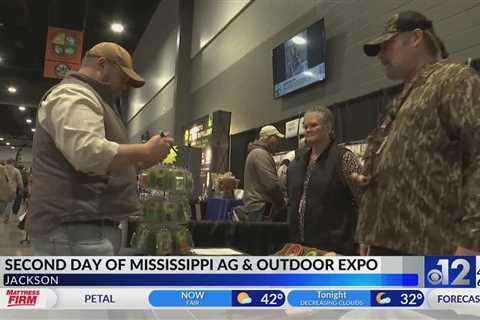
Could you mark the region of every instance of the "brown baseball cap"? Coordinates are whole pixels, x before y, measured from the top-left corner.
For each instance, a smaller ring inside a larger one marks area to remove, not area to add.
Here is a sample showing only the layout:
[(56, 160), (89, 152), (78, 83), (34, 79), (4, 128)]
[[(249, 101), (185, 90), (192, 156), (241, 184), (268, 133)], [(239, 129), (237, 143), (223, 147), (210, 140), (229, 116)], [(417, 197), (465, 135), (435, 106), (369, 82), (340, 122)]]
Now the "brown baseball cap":
[(427, 30), (433, 31), (433, 26), (432, 21), (428, 20), (424, 15), (415, 11), (404, 11), (390, 17), (387, 21), (386, 26), (383, 33), (364, 44), (363, 49), (367, 56), (377, 56), (380, 51), (382, 44), (392, 38), (399, 33), (403, 32), (412, 31), (416, 29)]
[(145, 81), (133, 68), (133, 64), (131, 56), (126, 49), (115, 43), (111, 42), (102, 42), (97, 44), (89, 50), (87, 51), (86, 56), (90, 56), (103, 57), (109, 61), (116, 64), (130, 79), (129, 85), (136, 88), (142, 87), (145, 83)]

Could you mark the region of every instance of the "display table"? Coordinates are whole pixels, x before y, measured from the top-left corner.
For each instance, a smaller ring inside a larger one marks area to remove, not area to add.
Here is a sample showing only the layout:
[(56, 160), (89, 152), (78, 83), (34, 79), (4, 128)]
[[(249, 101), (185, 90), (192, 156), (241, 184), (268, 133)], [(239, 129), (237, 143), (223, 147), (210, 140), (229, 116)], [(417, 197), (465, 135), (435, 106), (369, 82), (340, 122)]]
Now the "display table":
[(236, 250), (234, 250), (230, 248), (193, 248), (191, 251), (193, 255), (212, 256), (231, 256), (242, 255), (244, 254)]
[(269, 255), (279, 250), (284, 244), (288, 242), (288, 223), (282, 222), (243, 222), (221, 221), (190, 221), (189, 226), (195, 247), (216, 248), (233, 248), (249, 255)]
[[(200, 221), (190, 221), (188, 224), (193, 239), (194, 247), (203, 248), (232, 248), (248, 255), (269, 255), (281, 249), (284, 244), (288, 242), (288, 224), (284, 222), (234, 222), (226, 220), (221, 220), (213, 221), (204, 220)], [(129, 222), (127, 247), (138, 222), (138, 218), (131, 217)], [(141, 254), (130, 248), (121, 248), (123, 255), (136, 255)]]

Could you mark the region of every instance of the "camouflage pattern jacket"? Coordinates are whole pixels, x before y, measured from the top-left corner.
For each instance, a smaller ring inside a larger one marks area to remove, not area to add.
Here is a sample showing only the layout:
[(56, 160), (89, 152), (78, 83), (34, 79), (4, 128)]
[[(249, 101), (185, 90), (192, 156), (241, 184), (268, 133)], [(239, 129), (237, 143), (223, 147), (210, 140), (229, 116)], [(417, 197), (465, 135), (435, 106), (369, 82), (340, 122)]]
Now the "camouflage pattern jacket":
[(369, 137), (365, 158), (365, 174), (371, 176), (371, 181), (365, 189), (361, 203), (357, 235), (361, 243), (422, 255), (443, 255), (453, 254), (457, 246), (480, 251), (480, 78), (474, 70), (465, 65), (456, 64), (443, 60), (423, 67), (412, 82), (406, 83), (400, 95), (394, 99), (385, 118)]

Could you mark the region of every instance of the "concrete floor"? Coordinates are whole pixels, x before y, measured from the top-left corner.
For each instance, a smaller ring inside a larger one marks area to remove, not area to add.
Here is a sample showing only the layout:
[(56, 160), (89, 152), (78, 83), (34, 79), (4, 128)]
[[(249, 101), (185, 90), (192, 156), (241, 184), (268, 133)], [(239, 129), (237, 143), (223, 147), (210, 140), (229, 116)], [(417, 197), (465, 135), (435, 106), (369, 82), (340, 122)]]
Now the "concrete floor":
[(28, 244), (20, 244), (21, 240), (25, 239), (25, 232), (17, 228), (17, 223), (15, 215), (12, 220), (8, 223), (4, 223), (0, 218), (0, 256), (14, 256), (31, 255), (32, 253), (31, 246)]

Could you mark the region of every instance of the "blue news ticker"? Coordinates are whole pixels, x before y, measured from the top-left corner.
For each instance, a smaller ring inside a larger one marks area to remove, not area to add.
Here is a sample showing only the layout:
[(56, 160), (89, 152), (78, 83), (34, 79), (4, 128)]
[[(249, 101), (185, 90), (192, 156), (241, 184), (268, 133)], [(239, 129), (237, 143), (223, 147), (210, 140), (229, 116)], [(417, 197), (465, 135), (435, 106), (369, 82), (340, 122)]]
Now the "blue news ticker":
[(316, 286), (337, 287), (341, 286), (354, 287), (379, 287), (390, 286), (407, 287), (418, 286), (418, 274), (79, 274), (3, 274), (3, 283), (5, 287), (32, 286), (40, 287), (67, 286), (165, 286), (202, 286), (206, 287), (219, 286), (232, 286), (259, 287), (263, 286), (290, 287)]

